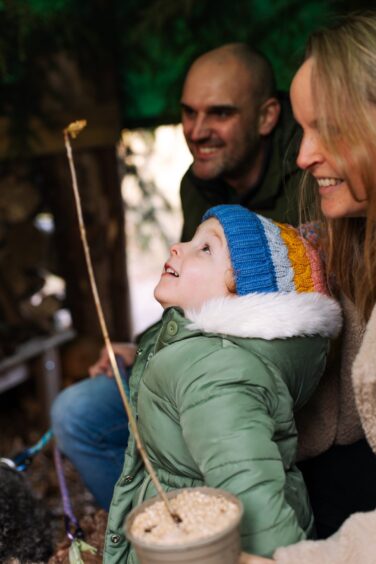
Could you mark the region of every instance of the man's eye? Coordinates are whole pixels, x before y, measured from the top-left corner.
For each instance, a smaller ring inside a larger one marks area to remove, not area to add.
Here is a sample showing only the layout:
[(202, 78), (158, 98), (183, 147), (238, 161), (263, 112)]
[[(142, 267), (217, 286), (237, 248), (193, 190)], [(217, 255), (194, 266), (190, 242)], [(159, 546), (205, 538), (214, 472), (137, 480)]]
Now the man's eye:
[(224, 120), (228, 118), (234, 114), (234, 110), (231, 108), (215, 108), (217, 109), (213, 110), (213, 115), (215, 115), (218, 119), (222, 119)]
[(185, 107), (185, 108), (182, 109), (182, 113), (183, 117), (189, 118), (193, 118), (195, 114), (195, 111), (193, 109)]

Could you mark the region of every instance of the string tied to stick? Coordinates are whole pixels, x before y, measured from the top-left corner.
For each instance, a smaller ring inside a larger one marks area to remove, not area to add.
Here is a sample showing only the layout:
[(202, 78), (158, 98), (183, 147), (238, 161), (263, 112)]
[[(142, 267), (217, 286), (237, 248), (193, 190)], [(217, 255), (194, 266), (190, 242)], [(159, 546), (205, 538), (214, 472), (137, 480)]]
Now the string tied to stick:
[(78, 520), (73, 511), (64, 474), (63, 465), (61, 454), (56, 444), (54, 447), (54, 461), (63, 505), (64, 515), (64, 519), (66, 534), (71, 543), (69, 550), (69, 560), (70, 564), (84, 564), (80, 554), (83, 552), (89, 552), (96, 555), (97, 549), (84, 541), (84, 533), (80, 525)]

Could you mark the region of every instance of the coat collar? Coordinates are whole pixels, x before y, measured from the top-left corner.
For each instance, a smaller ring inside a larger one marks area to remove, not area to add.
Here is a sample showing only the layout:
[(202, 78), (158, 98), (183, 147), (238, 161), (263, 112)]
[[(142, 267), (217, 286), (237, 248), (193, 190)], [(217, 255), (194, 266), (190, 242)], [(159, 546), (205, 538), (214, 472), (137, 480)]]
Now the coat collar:
[(251, 294), (244, 296), (235, 296), (220, 298), (208, 301), (198, 310), (187, 310), (185, 314), (187, 319), (192, 321), (186, 327), (191, 330), (199, 330), (205, 333), (225, 334), (238, 337), (249, 338), (259, 338), (268, 340), (293, 337), (317, 335), (325, 337), (335, 337), (341, 329), (342, 319), (340, 305), (334, 300), (320, 293), (299, 293), (291, 292), (287, 293), (275, 292), (277, 293)]

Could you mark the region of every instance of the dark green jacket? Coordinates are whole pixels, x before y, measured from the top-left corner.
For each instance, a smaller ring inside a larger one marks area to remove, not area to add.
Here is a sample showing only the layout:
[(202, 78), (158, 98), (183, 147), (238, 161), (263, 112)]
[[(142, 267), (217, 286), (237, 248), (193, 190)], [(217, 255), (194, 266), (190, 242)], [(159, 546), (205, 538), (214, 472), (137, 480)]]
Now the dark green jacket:
[[(147, 331), (141, 339), (130, 381), (131, 401), (144, 445), (163, 487), (167, 490), (188, 486), (206, 485), (223, 488), (237, 495), (243, 503), (245, 512), (242, 524), (242, 545), (245, 550), (262, 555), (271, 555), (277, 547), (294, 543), (312, 534), (313, 519), (303, 479), (295, 464), (297, 436), (293, 412), (306, 402), (317, 385), (325, 365), (329, 336), (337, 332), (340, 322), (339, 308), (332, 299), (316, 294), (291, 294), (287, 295), (248, 296), (209, 301), (199, 313), (187, 312), (185, 318), (180, 310), (172, 308), (165, 311), (162, 320)], [(131, 436), (126, 453), (124, 468), (116, 486), (110, 510), (106, 537), (104, 563), (137, 563), (135, 553), (125, 538), (123, 528), (124, 519), (131, 509), (156, 493), (144, 467)]]
[(211, 207), (220, 204), (241, 204), (255, 212), (280, 222), (298, 225), (298, 192), (300, 176), (300, 172), (296, 164), (297, 151), (299, 143), (299, 128), (293, 118), (290, 104), (286, 95), (281, 95), (282, 110), (278, 123), (271, 136), (270, 151), (264, 172), (260, 183), (249, 192), (240, 197), (233, 188), (221, 180), (208, 181), (197, 179), (189, 168), (181, 182), (180, 193), (184, 221), (181, 240), (186, 242), (192, 238), (197, 227), (201, 222), (204, 212)]

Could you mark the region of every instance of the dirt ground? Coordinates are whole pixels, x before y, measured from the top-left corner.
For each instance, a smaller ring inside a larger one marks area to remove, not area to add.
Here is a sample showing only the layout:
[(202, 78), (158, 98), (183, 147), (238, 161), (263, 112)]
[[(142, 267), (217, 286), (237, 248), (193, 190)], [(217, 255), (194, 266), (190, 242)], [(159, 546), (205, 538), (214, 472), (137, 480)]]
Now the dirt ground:
[[(0, 395), (0, 456), (10, 458), (21, 452), (26, 448), (36, 444), (46, 430), (42, 428), (38, 417), (39, 411), (28, 385), (26, 384)], [(63, 506), (53, 459), (53, 440), (47, 447), (35, 456), (32, 463), (25, 474), (34, 494), (47, 507), (50, 517), (54, 554), (48, 564), (68, 564), (68, 549), (70, 544), (65, 531)], [(92, 564), (102, 562), (102, 550), (107, 514), (97, 506), (92, 496), (85, 487), (69, 460), (63, 459), (64, 474), (73, 511), (78, 520), (85, 535), (85, 541), (97, 548), (98, 552), (95, 556), (88, 554), (83, 555), (83, 561)]]

